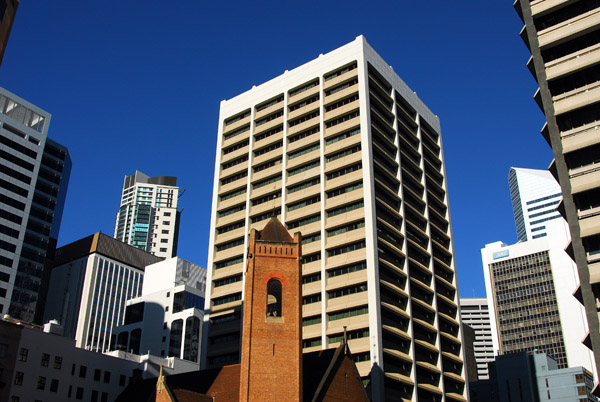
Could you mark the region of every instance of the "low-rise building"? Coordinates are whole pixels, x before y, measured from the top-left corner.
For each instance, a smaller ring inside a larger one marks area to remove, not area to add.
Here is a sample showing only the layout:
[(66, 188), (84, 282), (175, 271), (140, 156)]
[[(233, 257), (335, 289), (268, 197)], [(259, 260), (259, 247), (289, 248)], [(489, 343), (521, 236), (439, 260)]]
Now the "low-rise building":
[(544, 353), (536, 352), (520, 352), (497, 356), (495, 361), (489, 363), (489, 380), (481, 380), (469, 384), (471, 402), (500, 402), (519, 401), (540, 402), (544, 401), (565, 402), (594, 402), (598, 400), (593, 394), (593, 374), (583, 367), (560, 368), (557, 362)]
[(39, 401), (50, 402), (63, 402), (71, 399), (98, 402), (113, 401), (131, 382), (159, 376), (161, 366), (166, 374), (176, 374), (197, 370), (199, 365), (174, 358), (167, 359), (148, 355), (143, 356), (133, 355), (123, 352), (113, 352), (111, 356), (90, 351), (76, 347), (74, 340), (60, 335), (63, 329), (53, 324), (42, 327), (5, 318), (0, 321), (0, 401), (19, 402)]
[(152, 355), (175, 357), (198, 363), (202, 330), (204, 298), (206, 287), (206, 269), (177, 257), (146, 266), (141, 296), (127, 301), (124, 324), (113, 329), (110, 349), (130, 352), (136, 354), (147, 352)]

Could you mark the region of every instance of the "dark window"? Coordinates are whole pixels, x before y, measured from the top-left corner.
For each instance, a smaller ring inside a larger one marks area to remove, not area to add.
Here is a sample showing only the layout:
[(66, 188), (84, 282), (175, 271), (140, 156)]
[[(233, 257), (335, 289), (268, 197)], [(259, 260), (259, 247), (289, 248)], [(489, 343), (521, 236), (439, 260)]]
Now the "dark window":
[(109, 371), (105, 371), (104, 374), (104, 383), (110, 383), (110, 381), (111, 373)]
[(101, 377), (101, 370), (99, 369), (95, 369), (94, 374), (94, 381), (100, 381)]
[(280, 281), (276, 279), (271, 279), (267, 285), (267, 316), (271, 317), (282, 317), (282, 286)]
[(92, 390), (91, 397), (91, 402), (98, 402), (98, 391), (96, 390)]
[(21, 348), (19, 352), (18, 359), (18, 361), (26, 362), (27, 360), (28, 353), (28, 349), (24, 348)]
[(55, 356), (54, 364), (54, 368), (57, 369), (61, 369), (62, 365), (62, 362), (63, 358), (59, 356)]
[(51, 381), (50, 388), (50, 392), (57, 392), (58, 390), (59, 380), (55, 379), (52, 379)]
[(77, 387), (76, 394), (76, 399), (80, 400), (84, 399), (83, 398), (84, 389), (81, 387)]
[(107, 402), (108, 400), (108, 394), (106, 392), (102, 392), (101, 397), (101, 402)]
[(45, 388), (46, 382), (46, 378), (41, 376), (37, 378), (38, 379), (36, 388), (39, 390), (44, 390)]
[(48, 367), (50, 358), (50, 355), (43, 352), (41, 362), (41, 366), (46, 367)]
[(126, 376), (124, 375), (120, 375), (119, 382), (119, 386), (125, 386), (126, 380)]
[(80, 365), (79, 376), (81, 378), (86, 378), (87, 371), (87, 367), (82, 365), (81, 367)]
[(171, 322), (171, 330), (169, 348), (169, 356), (179, 357), (181, 353), (182, 338), (183, 330), (183, 319), (179, 319)]
[(23, 383), (24, 373), (22, 372), (17, 372), (15, 373), (15, 377), (14, 384), (17, 385), (22, 385)]

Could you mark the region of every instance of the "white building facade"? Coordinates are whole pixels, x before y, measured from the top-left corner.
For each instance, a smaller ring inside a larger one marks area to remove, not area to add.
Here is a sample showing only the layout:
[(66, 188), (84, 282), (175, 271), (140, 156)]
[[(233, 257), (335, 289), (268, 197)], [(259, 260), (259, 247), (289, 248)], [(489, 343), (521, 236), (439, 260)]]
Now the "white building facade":
[(0, 314), (7, 314), (29, 322), (40, 321), (45, 301), (47, 274), (45, 259), (56, 247), (71, 168), (71, 161), (67, 148), (53, 141), (47, 136), (51, 118), (49, 113), (0, 87)]
[(540, 401), (569, 402), (597, 402), (598, 400), (592, 393), (594, 389), (594, 378), (592, 373), (584, 367), (575, 367), (559, 369), (556, 363), (544, 353), (534, 353), (533, 356), (537, 386)]
[(512, 167), (509, 172), (509, 184), (517, 232), (519, 241), (525, 241), (547, 236), (546, 222), (557, 219), (563, 220), (557, 208), (562, 199), (562, 195), (560, 186), (550, 172), (545, 170), (517, 168)]
[(141, 172), (137, 171), (134, 175), (126, 176), (124, 181), (120, 206), (115, 225), (114, 237), (128, 244), (163, 258), (170, 258), (176, 256), (178, 237), (180, 213), (178, 206), (180, 190), (177, 186), (177, 177), (165, 176), (150, 177)]
[(494, 344), (492, 338), (492, 329), (487, 298), (460, 298), (461, 316), (461, 321), (466, 324), (472, 327), (475, 332), (474, 350), (477, 374), (477, 380), (489, 379), (488, 362), (494, 361)]
[(42, 331), (40, 327), (0, 320), (0, 358), (2, 362), (0, 379), (5, 385), (0, 388), (0, 400), (11, 402), (42, 401), (47, 402), (63, 402), (69, 400), (80, 400), (96, 402), (113, 402), (132, 380), (157, 377), (162, 367), (165, 374), (176, 374), (196, 370), (198, 365), (172, 358), (168, 359), (148, 355), (136, 356), (115, 351), (112, 356), (93, 352), (76, 347), (73, 340), (56, 334)]
[(206, 281), (206, 269), (183, 259), (177, 257), (146, 266), (141, 296), (127, 301), (124, 324), (113, 329), (111, 350), (122, 350), (135, 354), (146, 353), (157, 356), (174, 357), (199, 364), (201, 345), (202, 326), (204, 318), (203, 310), (205, 301)]
[[(565, 251), (567, 228), (565, 220), (559, 219), (547, 222), (548, 236), (512, 245), (507, 245), (501, 242), (487, 244), (482, 253), (487, 296), (491, 319), (492, 339), (495, 351), (501, 354), (509, 352), (538, 350), (546, 353), (555, 360), (561, 368), (581, 366), (597, 375), (592, 352), (582, 342), (589, 334), (584, 308), (574, 295), (579, 285), (579, 278), (572, 260)], [(562, 229), (563, 236), (558, 235)]]
[(108, 351), (113, 327), (122, 324), (124, 320), (126, 301), (141, 295), (145, 265), (157, 262), (159, 258), (100, 233), (91, 236), (58, 249), (56, 262), (51, 276), (48, 299), (44, 316), (44, 322), (55, 319), (63, 326), (65, 336), (75, 339), (77, 347), (98, 352)]
[(347, 336), (361, 376), (370, 386), (372, 400), (429, 400), (452, 397), (466, 401), (461, 332), (452, 239), (439, 120), (360, 35), (356, 40), (235, 97), (221, 103), (217, 147), (208, 266), (206, 322), (210, 327), (205, 344), (207, 368), (239, 362), (240, 326), (248, 232), (253, 228), (262, 229), (270, 217), (277, 216), (290, 232), (300, 231), (303, 236), (303, 351), (337, 347), (347, 327)]

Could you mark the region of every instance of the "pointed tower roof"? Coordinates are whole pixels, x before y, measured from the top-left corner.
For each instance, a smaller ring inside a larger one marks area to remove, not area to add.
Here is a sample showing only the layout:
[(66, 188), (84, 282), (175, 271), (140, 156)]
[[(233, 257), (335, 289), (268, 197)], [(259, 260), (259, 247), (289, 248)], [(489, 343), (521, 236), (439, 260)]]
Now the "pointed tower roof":
[(268, 222), (264, 228), (260, 232), (260, 241), (283, 242), (291, 243), (294, 241), (287, 230), (283, 225), (276, 217), (272, 217)]

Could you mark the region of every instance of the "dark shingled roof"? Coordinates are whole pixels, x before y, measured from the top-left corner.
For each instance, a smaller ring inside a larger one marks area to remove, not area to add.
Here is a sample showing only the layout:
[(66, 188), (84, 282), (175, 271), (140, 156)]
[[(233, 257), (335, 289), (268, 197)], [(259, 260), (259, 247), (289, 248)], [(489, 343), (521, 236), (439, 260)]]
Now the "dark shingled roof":
[(268, 222), (264, 228), (260, 232), (260, 237), (258, 240), (262, 241), (279, 242), (293, 243), (293, 239), (289, 233), (279, 220), (275, 217), (272, 217)]
[[(195, 395), (205, 395), (215, 397), (217, 401), (238, 401), (239, 396), (240, 364), (218, 368), (165, 376), (165, 380), (168, 387), (179, 402), (186, 402)], [(346, 346), (343, 344), (336, 349), (329, 349), (303, 354), (303, 400), (308, 401), (321, 401), (325, 395), (337, 370), (348, 352)], [(114, 402), (155, 402), (157, 378), (151, 378), (128, 385)]]
[[(237, 383), (231, 383), (227, 385), (234, 388), (237, 396), (239, 388), (239, 363), (238, 365), (227, 366), (219, 368), (203, 370), (165, 376), (166, 384), (177, 399), (179, 395), (195, 393), (201, 395), (207, 395), (220, 375), (233, 379), (237, 379)], [(150, 378), (144, 380), (129, 384), (114, 402), (155, 402), (157, 378)], [(214, 390), (216, 394), (223, 393), (221, 389)]]

